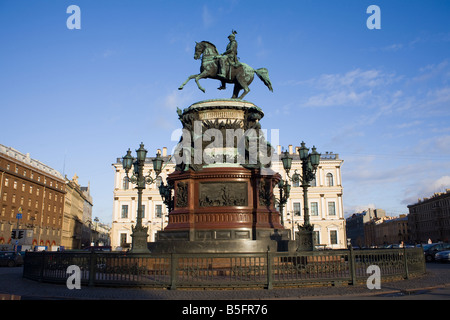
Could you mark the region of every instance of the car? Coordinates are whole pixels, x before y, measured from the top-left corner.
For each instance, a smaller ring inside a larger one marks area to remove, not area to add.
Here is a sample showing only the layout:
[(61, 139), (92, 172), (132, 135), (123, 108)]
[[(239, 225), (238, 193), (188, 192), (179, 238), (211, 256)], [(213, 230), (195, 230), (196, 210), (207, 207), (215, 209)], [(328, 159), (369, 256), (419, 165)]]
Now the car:
[(426, 261), (430, 262), (435, 260), (435, 256), (438, 252), (450, 250), (450, 243), (435, 243), (433, 244), (428, 244), (423, 246), (424, 253)]
[(83, 249), (85, 251), (94, 251), (99, 252), (97, 251), (104, 252), (111, 252), (111, 246), (90, 246)]
[(0, 251), (0, 265), (3, 266), (14, 267), (23, 265), (23, 258), (21, 254), (13, 251)]
[(435, 261), (440, 262), (450, 262), (450, 250), (446, 250), (448, 251), (443, 251), (436, 253), (435, 257)]

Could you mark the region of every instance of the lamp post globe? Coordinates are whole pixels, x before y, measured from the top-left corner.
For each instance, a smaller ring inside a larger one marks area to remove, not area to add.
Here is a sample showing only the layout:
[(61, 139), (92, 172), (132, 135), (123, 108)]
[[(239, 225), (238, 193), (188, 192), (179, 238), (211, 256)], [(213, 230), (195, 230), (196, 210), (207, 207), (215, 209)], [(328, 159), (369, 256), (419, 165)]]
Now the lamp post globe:
[(157, 175), (159, 175), (161, 173), (162, 165), (164, 161), (160, 155), (159, 151), (156, 156), (157, 157), (152, 160), (153, 164), (153, 167)]

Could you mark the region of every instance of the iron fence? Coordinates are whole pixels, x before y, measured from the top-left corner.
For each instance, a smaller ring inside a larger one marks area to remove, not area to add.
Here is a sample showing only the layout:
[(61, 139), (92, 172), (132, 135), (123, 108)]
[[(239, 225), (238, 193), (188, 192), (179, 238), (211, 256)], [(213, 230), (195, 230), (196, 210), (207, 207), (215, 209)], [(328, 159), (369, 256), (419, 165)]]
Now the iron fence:
[(334, 250), (289, 253), (285, 252), (247, 253), (221, 254), (217, 253), (199, 254), (147, 254), (88, 252), (26, 252), (23, 277), (29, 279), (45, 282), (66, 283), (70, 274), (66, 271), (71, 264), (79, 267), (81, 283), (90, 286), (136, 286), (160, 288), (197, 288), (252, 287), (267, 288), (293, 286), (302, 286), (314, 284), (354, 284), (368, 280), (368, 266), (377, 265), (381, 273), (381, 281), (397, 278), (407, 279), (412, 275), (424, 274), (425, 270), (425, 262), (422, 248), (410, 248), (406, 249)]

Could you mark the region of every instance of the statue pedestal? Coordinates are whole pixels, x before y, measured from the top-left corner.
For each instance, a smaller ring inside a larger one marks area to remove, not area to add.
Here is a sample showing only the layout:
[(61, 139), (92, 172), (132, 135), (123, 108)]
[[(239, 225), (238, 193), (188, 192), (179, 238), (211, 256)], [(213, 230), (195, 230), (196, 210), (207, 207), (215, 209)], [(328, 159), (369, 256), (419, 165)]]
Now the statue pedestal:
[[(260, 126), (259, 121), (263, 116), (262, 111), (252, 103), (240, 100), (224, 99), (199, 102), (192, 105), (179, 114), (185, 133), (190, 133), (189, 139), (184, 138), (182, 152), (190, 149), (189, 158), (184, 158), (184, 162), (177, 165), (175, 172), (168, 175), (167, 181), (174, 189), (173, 209), (169, 214), (169, 221), (167, 227), (157, 234), (157, 241), (151, 245), (151, 252), (262, 252), (277, 250), (290, 239), (290, 231), (284, 229), (280, 222), (280, 215), (274, 205), (274, 188), (282, 177), (270, 169), (270, 163), (260, 161), (262, 151), (266, 152), (265, 159), (270, 158), (266, 149), (260, 147), (267, 141), (259, 133)], [(205, 132), (214, 134), (214, 143), (212, 148), (211, 137), (205, 138)], [(233, 134), (251, 132), (249, 136)], [(254, 143), (257, 147), (252, 150), (250, 143)], [(231, 142), (226, 140), (233, 136)]]

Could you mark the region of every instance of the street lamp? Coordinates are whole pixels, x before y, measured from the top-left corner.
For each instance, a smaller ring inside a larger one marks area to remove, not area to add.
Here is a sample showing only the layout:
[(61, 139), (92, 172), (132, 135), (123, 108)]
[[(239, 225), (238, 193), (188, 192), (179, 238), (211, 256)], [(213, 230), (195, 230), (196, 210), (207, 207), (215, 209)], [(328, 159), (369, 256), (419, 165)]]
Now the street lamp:
[(295, 183), (300, 182), (303, 189), (304, 209), (304, 222), (303, 226), (298, 225), (299, 231), (299, 246), (298, 250), (313, 250), (313, 245), (312, 236), (313, 226), (310, 222), (309, 215), (309, 209), (307, 193), (310, 182), (314, 179), (320, 160), (320, 155), (313, 146), (311, 154), (309, 152), (309, 148), (306, 147), (304, 142), (302, 140), (301, 146), (298, 151), (302, 166), (302, 173), (300, 176), (295, 169), (293, 176), (288, 175), (291, 168), (292, 158), (287, 151), (284, 154), (281, 159), (288, 178)]
[[(127, 154), (122, 158), (123, 167), (126, 173), (126, 177), (131, 183), (136, 184), (136, 188), (138, 191), (138, 198), (137, 219), (135, 228), (132, 225), (132, 247), (131, 252), (138, 253), (145, 253), (149, 252), (147, 244), (148, 231), (148, 227), (143, 227), (142, 222), (142, 218), (143, 214), (142, 209), (142, 194), (146, 184), (151, 184), (155, 182), (161, 172), (163, 162), (164, 162), (159, 153), (157, 153), (156, 158), (152, 160), (154, 169), (156, 174), (156, 178), (152, 178), (150, 173), (145, 176), (143, 171), (147, 152), (142, 142), (139, 148), (136, 152), (138, 158), (134, 159), (129, 148)], [(133, 165), (133, 175), (129, 179), (128, 174), (132, 167)]]
[(287, 181), (286, 182), (282, 179), (281, 178), (277, 185), (280, 191), (279, 208), (281, 220), (281, 223), (284, 227), (283, 209), (289, 198), (290, 194), (290, 189), (291, 187)]

